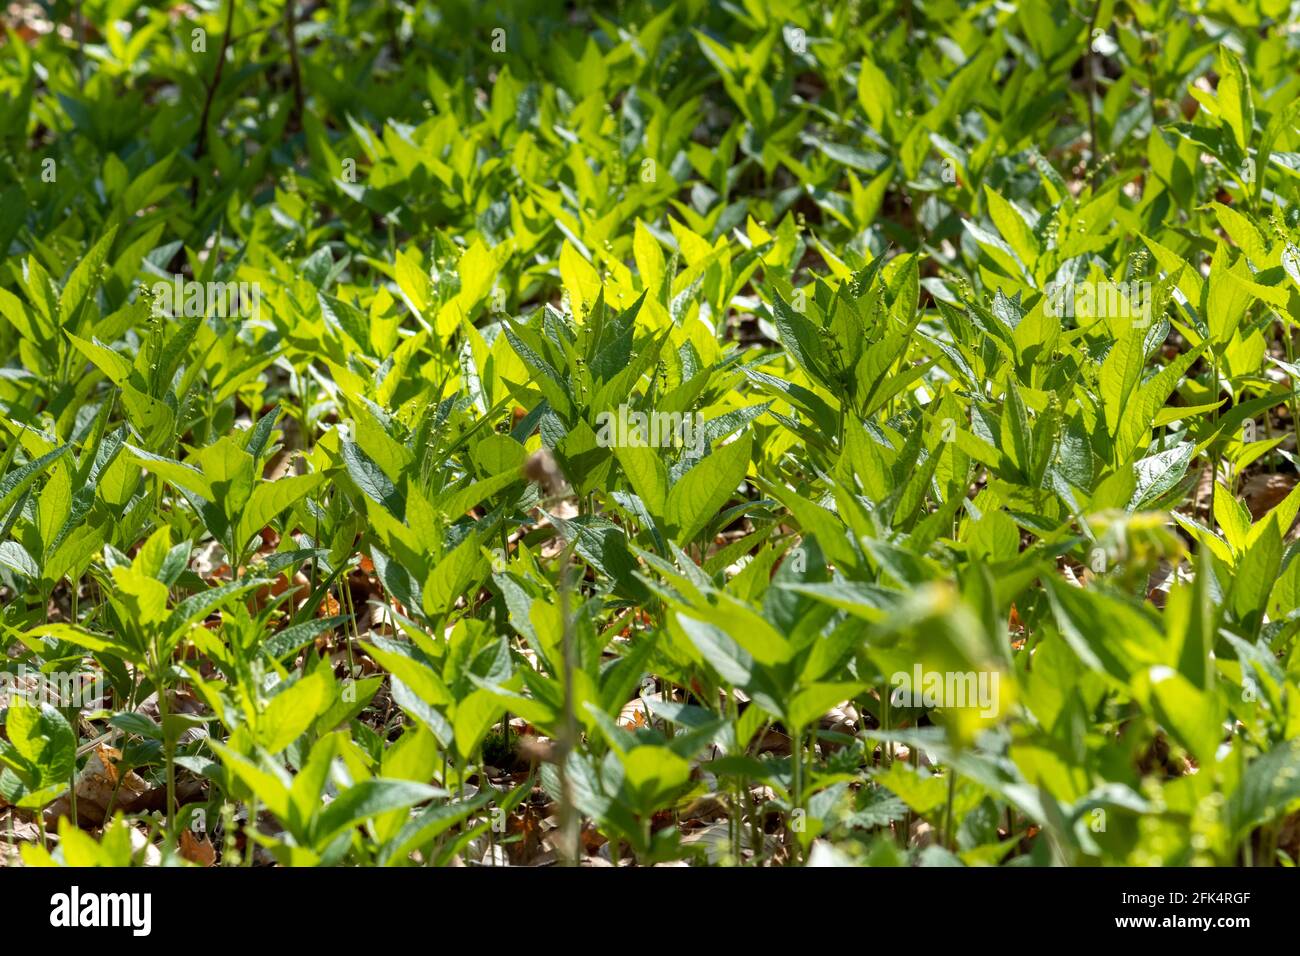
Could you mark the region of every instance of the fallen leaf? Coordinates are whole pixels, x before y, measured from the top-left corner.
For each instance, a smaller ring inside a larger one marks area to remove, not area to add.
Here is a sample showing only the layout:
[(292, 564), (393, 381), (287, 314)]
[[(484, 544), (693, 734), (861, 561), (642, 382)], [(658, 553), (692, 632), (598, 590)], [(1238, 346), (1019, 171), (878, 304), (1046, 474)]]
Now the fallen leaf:
[(216, 854), (214, 846), (206, 836), (198, 837), (189, 829), (181, 831), (180, 846), (180, 853), (183, 858), (206, 868), (215, 864)]

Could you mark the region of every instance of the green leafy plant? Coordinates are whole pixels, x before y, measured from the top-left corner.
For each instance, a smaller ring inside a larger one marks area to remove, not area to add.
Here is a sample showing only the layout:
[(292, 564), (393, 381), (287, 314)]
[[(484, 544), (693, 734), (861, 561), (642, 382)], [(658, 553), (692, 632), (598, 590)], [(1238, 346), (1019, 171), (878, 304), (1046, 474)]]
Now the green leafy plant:
[[(645, 0), (599, 5), (356, 2), (337, 9), (282, 1), (170, 9), (118, 1), (84, 4), (77, 32), (40, 19), (68, 5), (19, 5), (0, 45), (0, 800), (41, 834), (15, 854), (30, 865), (424, 865), (659, 864), (1294, 865), (1300, 858), (1300, 563), (1295, 332), (1300, 320), (1300, 79), (1287, 5), (1141, 0), (1102, 4)], [(68, 701), (48, 691), (82, 672), (103, 679), (95, 699)]]

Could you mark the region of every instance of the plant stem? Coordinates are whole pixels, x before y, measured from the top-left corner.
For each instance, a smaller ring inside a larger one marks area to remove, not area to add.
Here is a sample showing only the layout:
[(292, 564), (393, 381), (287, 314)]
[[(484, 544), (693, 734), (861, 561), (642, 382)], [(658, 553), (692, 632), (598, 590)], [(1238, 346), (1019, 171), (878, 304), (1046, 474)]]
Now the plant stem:
[[(802, 766), (802, 728), (795, 730), (792, 739), (792, 809), (792, 815), (802, 809), (803, 795)], [(792, 849), (792, 858), (798, 859), (798, 839), (791, 827)]]
[(559, 597), (563, 628), (562, 642), (564, 678), (564, 725), (558, 753), (561, 790), (560, 815), (560, 847), (563, 866), (576, 866), (578, 850), (578, 816), (575, 809), (567, 765), (569, 756), (576, 746), (578, 734), (573, 689), (573, 676), (576, 670), (576, 650), (570, 604), (570, 591), (572, 587), (571, 562), (577, 540), (576, 535), (561, 556)]
[(1085, 63), (1086, 78), (1088, 82), (1087, 103), (1089, 130), (1089, 142), (1092, 153), (1092, 161), (1096, 162), (1100, 154), (1097, 139), (1095, 107), (1094, 101), (1096, 96), (1096, 80), (1092, 48), (1093, 36), (1102, 4), (1101, 0), (1096, 0), (1086, 32), (1085, 39), (1086, 48)]
[(944, 844), (950, 850), (955, 852), (956, 844), (953, 828), (953, 819), (955, 792), (957, 774), (954, 768), (948, 767), (948, 773), (949, 777), (944, 830)]
[(174, 839), (175, 806), (176, 784), (174, 758), (174, 749), (175, 739), (169, 727), (169, 709), (166, 692), (165, 673), (165, 666), (160, 639), (155, 635), (153, 642), (153, 655), (154, 659), (153, 678), (155, 692), (158, 700), (159, 720), (163, 735), (165, 768), (166, 772), (166, 833), (169, 841)]
[(301, 128), (304, 108), (304, 101), (300, 67), (296, 39), (296, 23), (295, 0), (286, 0), (285, 7), (285, 27), (291, 70), (291, 74), (294, 96), (294, 109), (293, 118), (297, 127)]
[(207, 127), (212, 104), (221, 79), (226, 55), (231, 39), (236, 0), (227, 0), (227, 15), (221, 44), (213, 77), (207, 89), (199, 124), (198, 139), (194, 156), (196, 171), (191, 183), (191, 208), (197, 205), (199, 179), (197, 165), (205, 153), (207, 144)]
[(246, 843), (246, 856), (243, 863), (246, 868), (254, 866), (255, 848), (255, 843), (253, 835), (256, 831), (257, 819), (260, 812), (258, 799), (254, 794), (249, 803), (249, 814), (245, 829)]

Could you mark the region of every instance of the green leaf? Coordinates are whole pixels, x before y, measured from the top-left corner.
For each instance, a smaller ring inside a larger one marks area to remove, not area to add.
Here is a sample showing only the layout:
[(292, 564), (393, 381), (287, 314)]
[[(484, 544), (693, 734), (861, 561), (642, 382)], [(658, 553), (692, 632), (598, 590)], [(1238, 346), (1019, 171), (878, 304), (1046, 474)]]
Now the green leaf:
[(72, 729), (65, 717), (53, 706), (43, 702), (33, 706), (17, 696), (10, 700), (5, 727), (10, 743), (33, 771), (29, 784), (33, 790), (66, 783), (70, 778), (75, 760), (76, 740)]
[(487, 731), (500, 717), (504, 708), (493, 693), (484, 689), (477, 689), (457, 703), (452, 719), (456, 750), (462, 760), (468, 760), (478, 749)]
[(760, 615), (741, 602), (725, 594), (718, 594), (717, 603), (709, 606), (693, 608), (691, 613), (723, 631), (759, 663), (770, 666), (780, 665), (790, 660), (794, 653), (794, 647), (789, 641)]
[(254, 488), (238, 521), (236, 540), (240, 547), (244, 546), (252, 536), (271, 523), (271, 519), (297, 502), (323, 483), (328, 476), (324, 473), (316, 473), (285, 477), (273, 482), (260, 482)]
[(317, 668), (274, 696), (257, 721), (255, 738), (270, 754), (277, 754), (300, 737), (332, 702), (336, 685), (328, 670)]
[(1178, 741), (1191, 752), (1203, 768), (1213, 764), (1218, 746), (1223, 734), (1219, 697), (1215, 694), (1201, 691), (1180, 674), (1168, 667), (1150, 668), (1149, 675), (1156, 715)]
[(227, 769), (258, 798), (266, 809), (280, 819), (290, 820), (290, 796), (291, 778), (284, 769), (270, 762), (264, 766), (235, 751), (219, 741), (214, 740), (209, 743), (219, 756)]
[(1001, 428), (1004, 440), (1003, 449), (1011, 461), (1024, 476), (1028, 477), (1033, 460), (1032, 449), (1032, 433), (1027, 410), (1019, 391), (1019, 387), (1014, 381), (1008, 383), (1001, 422)]
[(801, 689), (791, 698), (786, 708), (785, 719), (796, 732), (811, 725), (822, 717), (833, 707), (846, 701), (850, 701), (867, 687), (866, 683), (850, 682), (817, 682)]
[(1245, 771), (1238, 786), (1228, 801), (1225, 816), (1231, 838), (1236, 844), (1255, 827), (1280, 818), (1287, 809), (1300, 798), (1300, 741), (1289, 740), (1278, 744), (1270, 751), (1252, 762)]
[(5, 514), (17, 499), (29, 488), (39, 475), (48, 469), (70, 450), (70, 445), (63, 445), (8, 473), (0, 481), (0, 515)]
[(1102, 365), (1099, 377), (1100, 391), (1108, 433), (1112, 436), (1118, 436), (1120, 422), (1136, 386), (1140, 380), (1144, 359), (1144, 332), (1140, 329), (1129, 329), (1116, 340)]
[(1238, 617), (1250, 623), (1252, 632), (1258, 627), (1270, 592), (1277, 578), (1281, 565), (1283, 549), (1282, 536), (1274, 519), (1266, 518), (1263, 522), (1265, 529), (1255, 542), (1247, 547), (1234, 576), (1231, 598), (1233, 609)]
[(641, 815), (648, 815), (689, 781), (690, 765), (686, 760), (666, 748), (647, 745), (635, 747), (619, 757), (624, 773), (624, 780), (636, 807)]
[(664, 516), (668, 493), (667, 471), (660, 452), (653, 448), (621, 444), (613, 446), (615, 455), (632, 488), (653, 517), (660, 518)]
[(445, 796), (447, 791), (429, 785), (408, 781), (374, 778), (358, 782), (345, 790), (318, 815), (312, 828), (313, 845), (323, 846), (343, 831), (390, 810), (406, 808), (425, 801)]
[(209, 500), (214, 497), (214, 492), (206, 477), (195, 467), (156, 455), (133, 446), (127, 445), (133, 459), (146, 470), (158, 475), (178, 487), (189, 489)]
[(1219, 44), (1219, 79), (1217, 93), (1217, 101), (1222, 119), (1230, 129), (1238, 147), (1244, 154), (1252, 138), (1255, 117), (1249, 76), (1238, 56), (1225, 45)]
[(387, 638), (376, 636), (370, 640), (360, 642), (379, 663), (410, 688), (419, 698), (436, 707), (443, 708), (454, 703), (454, 697), (437, 673), (417, 656), (418, 652), (409, 645), (399, 643)]
[(990, 215), (1003, 238), (1027, 268), (1032, 271), (1038, 258), (1038, 245), (1029, 224), (1016, 208), (1008, 200), (985, 184), (984, 189)]
[(825, 348), (819, 337), (817, 327), (804, 315), (792, 307), (779, 293), (773, 291), (773, 310), (776, 324), (782, 343), (808, 375), (816, 381), (828, 386), (832, 384), (828, 379), (828, 359)]
[(747, 434), (731, 443), (717, 449), (689, 470), (669, 491), (664, 509), (669, 533), (679, 542), (684, 544), (695, 539), (736, 492), (748, 469), (752, 445), (752, 436)]
[(1126, 686), (1138, 668), (1163, 663), (1163, 637), (1145, 613), (1122, 599), (1093, 591), (1048, 581), (1047, 593), (1054, 617), (1067, 643), (1087, 668), (1107, 673)]
[(1213, 505), (1214, 516), (1226, 540), (1235, 553), (1241, 554), (1246, 549), (1251, 529), (1251, 516), (1245, 505), (1238, 501), (1226, 487), (1220, 483), (1216, 483), (1214, 490)]
[(59, 311), (65, 324), (71, 322), (78, 314), (85, 300), (99, 284), (101, 268), (106, 260), (117, 233), (117, 226), (113, 224), (91, 248), (80, 261), (67, 280), (59, 299)]

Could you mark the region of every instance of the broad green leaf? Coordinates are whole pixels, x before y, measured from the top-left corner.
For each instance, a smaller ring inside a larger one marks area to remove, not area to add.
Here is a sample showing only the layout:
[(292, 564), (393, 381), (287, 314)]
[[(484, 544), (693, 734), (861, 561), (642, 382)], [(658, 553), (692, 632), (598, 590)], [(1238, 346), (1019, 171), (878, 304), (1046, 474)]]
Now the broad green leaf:
[(670, 488), (664, 510), (669, 532), (680, 542), (688, 543), (698, 536), (733, 495), (748, 471), (752, 446), (752, 437), (747, 434), (729, 444), (721, 446), (701, 460)]

